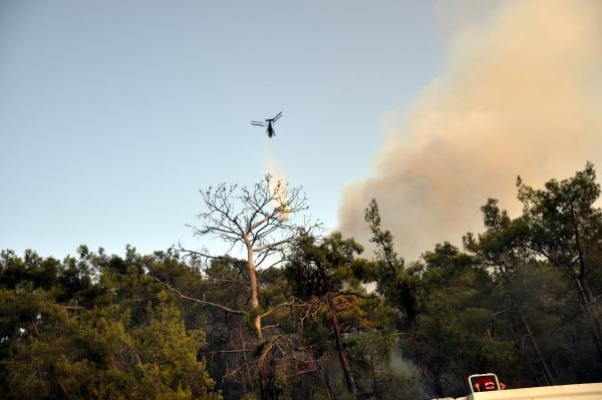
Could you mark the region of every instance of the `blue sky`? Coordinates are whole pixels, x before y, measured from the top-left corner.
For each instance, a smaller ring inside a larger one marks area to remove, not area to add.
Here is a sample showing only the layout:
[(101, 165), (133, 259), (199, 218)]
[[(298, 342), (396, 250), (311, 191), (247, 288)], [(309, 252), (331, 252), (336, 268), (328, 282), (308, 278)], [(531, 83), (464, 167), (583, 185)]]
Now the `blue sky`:
[[(0, 248), (22, 252), (29, 247), (44, 256), (62, 257), (74, 253), (80, 243), (121, 255), (129, 243), (145, 254), (182, 241), (192, 247), (197, 243), (188, 227), (202, 209), (199, 189), (222, 182), (250, 185), (261, 180), (271, 153), (293, 186), (303, 186), (309, 199), (311, 214), (334, 229), (343, 187), (369, 175), (375, 153), (384, 145), (383, 117), (392, 111), (402, 115), (427, 84), (440, 72), (444, 57), (444, 44), (437, 29), (432, 1), (173, 1), (138, 0), (70, 1), (3, 1), (0, 7)], [(263, 130), (250, 125), (250, 120), (266, 118), (282, 110), (283, 116), (276, 126), (277, 137), (270, 141)]]

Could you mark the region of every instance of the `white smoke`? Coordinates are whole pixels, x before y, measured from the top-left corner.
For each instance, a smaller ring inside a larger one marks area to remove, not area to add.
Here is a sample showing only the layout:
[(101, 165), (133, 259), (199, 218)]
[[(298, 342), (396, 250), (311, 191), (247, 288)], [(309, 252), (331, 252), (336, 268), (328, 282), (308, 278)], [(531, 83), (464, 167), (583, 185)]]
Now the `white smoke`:
[[(486, 17), (464, 23), (454, 21), (455, 27), (449, 39), (447, 60), (442, 74), (434, 79), (416, 101), (406, 118), (406, 126), (388, 126), (386, 146), (376, 155), (372, 177), (347, 187), (339, 211), (340, 231), (366, 244), (370, 235), (364, 219), (364, 210), (372, 197), (378, 201), (385, 230), (389, 228), (395, 237), (398, 253), (412, 260), (445, 239), (459, 246), (463, 233), (482, 230), (480, 206), (490, 197), (499, 199), (502, 207), (514, 214), (519, 210), (516, 194), (516, 176), (520, 174), (528, 185), (537, 186), (552, 178), (563, 179), (584, 168), (586, 161), (592, 161), (599, 170), (602, 165), (602, 77), (602, 1), (571, 0), (523, 1), (501, 1)], [(470, 3), (453, 3), (463, 7)]]
[(271, 176), (270, 187), (272, 194), (275, 208), (281, 207), (282, 219), (287, 220), (290, 216), (290, 212), (287, 207), (289, 203), (288, 183), (286, 178), (286, 174), (277, 159), (274, 153), (270, 150), (267, 157), (266, 168), (266, 173)]

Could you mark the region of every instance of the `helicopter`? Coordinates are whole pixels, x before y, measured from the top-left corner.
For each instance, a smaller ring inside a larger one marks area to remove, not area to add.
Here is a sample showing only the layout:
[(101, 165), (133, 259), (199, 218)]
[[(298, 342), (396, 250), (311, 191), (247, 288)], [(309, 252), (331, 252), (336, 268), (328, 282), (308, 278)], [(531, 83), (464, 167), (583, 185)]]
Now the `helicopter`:
[(267, 127), (266, 131), (269, 138), (271, 138), (275, 135), (275, 131), (273, 127), (273, 124), (282, 116), (282, 112), (279, 112), (276, 116), (270, 119), (265, 119), (265, 122), (257, 121), (251, 121), (251, 124), (255, 126)]

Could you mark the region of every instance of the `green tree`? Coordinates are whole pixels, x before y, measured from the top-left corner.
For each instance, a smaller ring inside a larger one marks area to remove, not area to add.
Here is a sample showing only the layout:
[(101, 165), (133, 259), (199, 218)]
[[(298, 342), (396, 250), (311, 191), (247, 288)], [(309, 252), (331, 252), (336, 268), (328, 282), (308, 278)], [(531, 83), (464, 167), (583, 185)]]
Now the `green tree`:
[(398, 256), (394, 249), (393, 242), (393, 237), (389, 230), (383, 230), (378, 205), (375, 199), (372, 199), (365, 211), (365, 220), (369, 224), (372, 234), (370, 241), (376, 244), (376, 263), (372, 265), (372, 270), (368, 272), (367, 278), (376, 282), (377, 286), (376, 290), (395, 306), (401, 310), (405, 318), (403, 328), (411, 331), (416, 320), (418, 309), (418, 300), (416, 296), (416, 289), (417, 280), (412, 278), (412, 271), (406, 270), (404, 259)]
[[(394, 370), (394, 351), (399, 336), (395, 329), (396, 312), (380, 296), (368, 294), (361, 283), (370, 262), (358, 257), (363, 248), (352, 239), (344, 239), (340, 233), (335, 232), (323, 238), (306, 237), (299, 241), (299, 247), (285, 270), (294, 295), (312, 305), (306, 314), (314, 317), (304, 319), (303, 336), (314, 350), (314, 359), (322, 361), (320, 373), (329, 398), (336, 398), (338, 391), (337, 379), (340, 374), (351, 398), (397, 398), (400, 392), (408, 390), (407, 382), (399, 377), (399, 371)], [(338, 365), (338, 375), (335, 361)]]
[[(305, 297), (310, 296), (322, 299), (322, 303), (328, 313), (330, 325), (334, 338), (336, 351), (345, 379), (347, 387), (353, 398), (357, 400), (357, 388), (349, 362), (344, 349), (342, 329), (339, 316), (343, 300), (336, 296), (342, 294), (340, 290), (341, 283), (341, 273), (343, 269), (351, 270), (354, 254), (363, 250), (354, 240), (344, 240), (338, 232), (324, 239), (320, 244), (315, 244), (315, 238), (307, 236), (299, 241), (293, 264), (288, 267), (289, 275), (296, 275), (300, 272), (310, 280), (298, 281), (292, 281), (296, 286), (296, 293)], [(356, 295), (352, 292), (347, 295)], [(306, 285), (313, 282), (312, 286)], [(342, 276), (348, 276), (348, 272)], [(339, 271), (339, 276), (335, 275)]]
[(590, 286), (590, 281), (595, 275), (599, 275), (602, 263), (602, 210), (594, 205), (600, 196), (600, 186), (596, 181), (596, 176), (593, 164), (588, 163), (583, 171), (577, 171), (574, 177), (560, 181), (553, 179), (547, 182), (544, 189), (537, 190), (525, 185), (519, 177), (517, 182), (519, 199), (523, 204), (523, 221), (528, 226), (529, 232), (525, 245), (532, 253), (548, 262), (572, 280), (579, 296), (584, 318), (595, 342), (600, 360), (602, 361), (602, 316), (596, 300), (599, 292)]
[[(405, 260), (396, 253), (393, 243), (393, 236), (390, 231), (383, 228), (377, 201), (373, 198), (365, 211), (364, 217), (370, 228), (372, 235), (370, 241), (376, 245), (374, 262), (364, 264), (358, 273), (366, 283), (376, 283), (376, 292), (384, 298), (387, 303), (397, 311), (397, 331), (405, 338), (401, 343), (412, 343), (412, 358), (424, 379), (429, 375), (429, 367), (417, 340), (416, 331), (416, 324), (419, 316), (420, 304), (419, 294), (421, 285), (420, 281), (419, 270), (414, 267), (406, 268)], [(403, 350), (408, 351), (408, 346)]]
[[(533, 329), (543, 322), (539, 314), (529, 319), (529, 310), (540, 310), (548, 307), (539, 300), (544, 296), (533, 295), (543, 288), (542, 282), (546, 282), (549, 288), (552, 281), (542, 280), (542, 276), (547, 277), (545, 266), (540, 265), (523, 245), (528, 233), (528, 227), (522, 217), (512, 220), (505, 210), (500, 210), (497, 200), (489, 199), (482, 209), (486, 231), (476, 237), (470, 233), (464, 237), (465, 248), (474, 254), (476, 263), (491, 274), (496, 283), (495, 291), (490, 292), (498, 308), (494, 310), (499, 323), (505, 320), (509, 326), (505, 328), (508, 337), (513, 337), (520, 352), (521, 358), (531, 372), (527, 374), (522, 368), (514, 368), (514, 376), (508, 376), (504, 379), (513, 379), (516, 384), (530, 385), (534, 382), (541, 384), (555, 384), (555, 379), (547, 357), (543, 352), (540, 340), (544, 335), (548, 335), (545, 328)], [(531, 380), (526, 381), (520, 378), (530, 374)], [(536, 276), (531, 272), (536, 269)], [(553, 329), (548, 322), (548, 328)]]
[(486, 230), (477, 236), (469, 234), (463, 239), (466, 249), (474, 254), (476, 263), (493, 277), (495, 285), (489, 296), (497, 324), (497, 336), (515, 341), (516, 355), (520, 362), (505, 376), (522, 386), (593, 381), (601, 369), (599, 346), (600, 317), (595, 299), (600, 290), (600, 245), (602, 238), (600, 211), (595, 205), (600, 192), (592, 165), (587, 163), (586, 170), (577, 172), (574, 177), (562, 181), (552, 180), (546, 183), (544, 189), (535, 190), (518, 179), (518, 193), (524, 207), (522, 215), (512, 220), (491, 198), (482, 208)]
[[(23, 259), (10, 252), (2, 252), (0, 259), (0, 307), (7, 317), (0, 319), (0, 329), (3, 333), (0, 343), (0, 390), (7, 399), (71, 398), (136, 399), (221, 399), (213, 390), (213, 382), (206, 372), (204, 362), (197, 361), (197, 350), (203, 345), (204, 335), (201, 330), (186, 329), (175, 303), (164, 303), (156, 293), (162, 287), (145, 274), (145, 260), (129, 248), (126, 260), (90, 252), (81, 246), (78, 258), (68, 257), (61, 262), (51, 259), (44, 259), (29, 251)], [(148, 290), (154, 284), (154, 290)]]
[(448, 243), (436, 246), (435, 250), (424, 254), (420, 299), (421, 305), (419, 322), (416, 328), (416, 340), (414, 345), (428, 368), (426, 377), (432, 386), (437, 396), (461, 395), (466, 389), (465, 385), (467, 374), (494, 371), (502, 374), (511, 369), (515, 362), (512, 342), (497, 337), (494, 333), (497, 322), (494, 318), (494, 312), (488, 303), (489, 296), (494, 286), (491, 278), (486, 271), (475, 267), (472, 258)]

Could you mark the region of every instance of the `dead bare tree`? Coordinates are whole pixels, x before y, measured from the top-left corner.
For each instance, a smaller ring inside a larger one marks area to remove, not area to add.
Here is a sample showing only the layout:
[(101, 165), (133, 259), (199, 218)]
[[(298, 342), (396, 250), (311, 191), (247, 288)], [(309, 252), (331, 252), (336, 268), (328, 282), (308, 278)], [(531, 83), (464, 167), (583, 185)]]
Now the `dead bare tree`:
[[(233, 315), (240, 315), (251, 321), (254, 334), (257, 340), (256, 346), (263, 346), (274, 341), (265, 337), (265, 330), (269, 328), (262, 325), (262, 320), (285, 307), (300, 307), (299, 302), (292, 298), (281, 304), (267, 306), (260, 303), (261, 274), (285, 261), (291, 247), (298, 238), (321, 228), (320, 223), (309, 220), (303, 213), (308, 209), (306, 196), (301, 188), (290, 188), (287, 183), (273, 179), (268, 173), (261, 181), (250, 188), (234, 184), (230, 185), (224, 183), (202, 190), (204, 210), (198, 215), (199, 221), (198, 225), (191, 226), (195, 236), (208, 239), (217, 239), (217, 243), (226, 245), (227, 249), (219, 255), (207, 250), (193, 250), (180, 247), (181, 256), (194, 258), (201, 265), (209, 266), (215, 262), (244, 262), (246, 269), (245, 273), (232, 278), (232, 282), (238, 281), (240, 290), (248, 290), (249, 305), (240, 305), (237, 309), (230, 305), (221, 304), (215, 299), (198, 298), (182, 292), (165, 280), (158, 279), (173, 294), (183, 299), (215, 308)], [(270, 392), (264, 388), (267, 381), (265, 376), (261, 376), (265, 360), (259, 357), (256, 361), (260, 377), (260, 388), (263, 398), (268, 398), (263, 394)]]
[[(297, 221), (297, 217), (308, 209), (306, 196), (300, 187), (290, 188), (287, 183), (275, 180), (267, 173), (262, 181), (254, 185), (252, 189), (223, 183), (215, 187), (211, 186), (202, 193), (205, 210), (198, 215), (201, 222), (199, 226), (192, 226), (195, 235), (201, 237), (210, 237), (218, 239), (229, 246), (226, 257), (232, 256), (236, 251), (240, 251), (247, 264), (247, 277), (250, 290), (250, 297), (255, 333), (259, 339), (263, 339), (262, 324), (262, 317), (264, 313), (260, 312), (258, 270), (270, 268), (282, 263), (286, 252), (299, 235), (319, 228), (320, 224), (308, 222), (307, 218)], [(195, 251), (184, 249), (184, 253), (207, 259), (224, 258), (224, 255), (214, 255), (207, 251)]]

